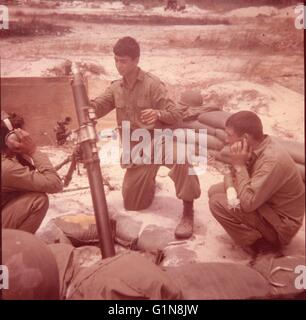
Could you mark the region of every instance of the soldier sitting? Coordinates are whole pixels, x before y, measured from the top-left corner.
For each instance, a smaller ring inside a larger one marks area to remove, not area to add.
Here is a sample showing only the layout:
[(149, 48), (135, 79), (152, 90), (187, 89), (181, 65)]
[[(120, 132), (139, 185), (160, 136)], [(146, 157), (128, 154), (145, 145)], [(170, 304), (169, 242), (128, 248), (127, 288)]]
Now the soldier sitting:
[(62, 190), (62, 182), (56, 171), (53, 167), (47, 156), (38, 150), (29, 133), (22, 129), (23, 123), (22, 118), (11, 115), (1, 111), (1, 194), (2, 228), (18, 229), (32, 233), (36, 232), (47, 212), (49, 205), (47, 193), (55, 193)]
[(232, 177), (240, 202), (240, 209), (229, 209), (225, 188), (223, 183), (211, 187), (209, 191), (209, 203), (212, 214), (234, 240), (238, 244), (245, 248), (249, 253), (256, 254), (261, 251), (277, 250), (290, 242), (303, 223), (304, 211), (304, 184), (294, 162), (286, 150), (269, 136), (264, 134), (261, 120), (255, 113), (248, 111), (241, 111), (229, 117), (226, 123), (227, 142), (230, 146), (231, 153), (230, 157), (232, 165)]

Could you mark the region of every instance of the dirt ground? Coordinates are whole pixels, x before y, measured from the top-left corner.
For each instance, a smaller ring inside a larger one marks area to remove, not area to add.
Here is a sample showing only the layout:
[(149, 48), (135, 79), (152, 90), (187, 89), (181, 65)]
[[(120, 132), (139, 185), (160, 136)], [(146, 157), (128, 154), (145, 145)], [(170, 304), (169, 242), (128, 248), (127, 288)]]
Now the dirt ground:
[[(222, 6), (206, 10), (191, 6), (181, 13), (165, 13), (162, 7), (147, 9), (138, 4), (127, 8), (115, 2), (95, 8), (79, 4), (70, 7), (64, 2), (60, 7), (46, 9), (21, 6), (9, 6), (11, 20), (18, 24), (39, 26), (38, 35), (18, 36), (12, 35), (0, 38), (1, 77), (38, 76), (54, 75), (54, 70), (66, 59), (94, 64), (104, 71), (97, 74), (89, 73), (89, 77), (110, 80), (119, 78), (113, 60), (112, 47), (118, 38), (128, 35), (135, 37), (141, 45), (141, 56), (140, 67), (154, 74), (175, 87), (176, 96), (185, 88), (199, 88), (207, 101), (216, 97), (226, 111), (251, 110), (257, 112), (262, 119), (266, 133), (296, 141), (304, 142), (304, 72), (303, 31), (295, 29), (294, 22), (295, 16), (294, 7), (278, 8), (265, 6), (238, 8), (226, 12)], [(178, 246), (167, 249), (164, 265), (176, 265), (191, 261), (233, 261), (245, 264), (250, 257), (236, 246), (212, 216), (208, 207), (207, 191), (212, 184), (223, 180), (217, 166), (209, 165), (206, 173), (200, 176), (202, 196), (195, 204), (195, 234), (193, 238)], [(132, 215), (144, 225), (154, 224), (173, 229), (179, 219), (181, 208), (180, 201), (175, 198), (174, 187), (165, 169), (161, 169), (157, 178), (158, 188), (155, 201), (150, 208), (140, 213), (124, 211), (120, 192), (124, 170), (119, 170), (118, 165), (103, 167), (103, 172), (116, 187), (114, 192), (106, 188), (108, 205), (123, 214)], [(89, 190), (80, 190), (50, 196), (50, 210), (41, 228), (40, 233), (51, 218), (64, 214), (80, 212), (93, 213)], [(285, 250), (288, 255), (305, 254), (305, 225)], [(61, 161), (68, 153), (66, 148), (43, 147), (55, 164)], [(80, 176), (75, 175), (69, 189), (88, 185), (85, 172)], [(114, 112), (99, 122), (98, 129), (115, 127)], [(134, 22), (124, 24), (125, 17), (132, 17)], [(100, 92), (96, 87), (90, 94), (94, 97)], [(64, 27), (56, 29), (48, 28), (48, 24)], [(178, 248), (186, 252), (177, 254)], [(63, 175), (67, 166), (60, 171)], [(44, 23), (47, 31), (43, 33)], [(161, 17), (157, 23), (156, 16)]]

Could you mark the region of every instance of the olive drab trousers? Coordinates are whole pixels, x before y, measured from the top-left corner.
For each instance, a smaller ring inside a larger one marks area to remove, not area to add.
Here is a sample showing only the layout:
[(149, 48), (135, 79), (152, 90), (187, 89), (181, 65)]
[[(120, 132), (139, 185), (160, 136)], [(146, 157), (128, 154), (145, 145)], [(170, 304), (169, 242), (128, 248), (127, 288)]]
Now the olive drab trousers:
[(177, 144), (173, 142), (173, 162), (169, 164), (167, 160), (167, 156), (168, 154), (165, 149), (165, 144), (163, 140), (161, 147), (164, 151), (161, 158), (161, 164), (155, 164), (151, 162), (153, 164), (132, 165), (132, 167), (126, 169), (122, 189), (125, 210), (141, 210), (150, 206), (154, 198), (155, 190), (155, 179), (158, 171), (161, 166), (165, 166), (170, 169), (169, 176), (173, 181), (175, 185), (176, 194), (177, 198), (186, 201), (192, 201), (195, 199), (200, 197), (201, 191), (198, 176), (190, 173), (192, 168), (192, 165), (188, 163), (187, 158), (184, 164), (177, 163), (177, 154), (176, 150)]
[(227, 201), (227, 197), (225, 192), (224, 183), (222, 182), (211, 187), (208, 192), (209, 200), (209, 206), (212, 213), (215, 218), (236, 243), (242, 246), (250, 246), (257, 240), (263, 238), (269, 242), (276, 245), (279, 244), (279, 241), (277, 233), (271, 224), (270, 225), (258, 211), (250, 212), (246, 213), (239, 209), (234, 210), (228, 208)]
[(2, 222), (2, 228), (13, 229), (17, 229), (29, 232), (34, 234), (39, 227), (48, 210), (49, 204), (48, 196), (44, 193), (34, 192), (25, 192), (9, 201), (1, 210)]

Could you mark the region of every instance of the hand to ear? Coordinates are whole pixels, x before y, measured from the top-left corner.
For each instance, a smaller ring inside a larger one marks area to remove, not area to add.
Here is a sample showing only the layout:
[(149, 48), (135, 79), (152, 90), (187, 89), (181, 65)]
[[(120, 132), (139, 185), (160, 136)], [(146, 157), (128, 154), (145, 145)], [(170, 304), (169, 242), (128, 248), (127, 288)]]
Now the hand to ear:
[(24, 130), (20, 129), (15, 129), (14, 131), (15, 135), (11, 134), (8, 138), (6, 142), (10, 150), (17, 153), (24, 154), (30, 156), (32, 156), (36, 150), (36, 145), (31, 137), (29, 133)]
[(247, 141), (244, 137), (243, 141), (239, 141), (234, 143), (230, 148), (230, 152), (231, 164), (234, 166), (241, 166), (245, 165), (248, 160), (250, 159), (252, 152), (251, 148), (248, 146)]

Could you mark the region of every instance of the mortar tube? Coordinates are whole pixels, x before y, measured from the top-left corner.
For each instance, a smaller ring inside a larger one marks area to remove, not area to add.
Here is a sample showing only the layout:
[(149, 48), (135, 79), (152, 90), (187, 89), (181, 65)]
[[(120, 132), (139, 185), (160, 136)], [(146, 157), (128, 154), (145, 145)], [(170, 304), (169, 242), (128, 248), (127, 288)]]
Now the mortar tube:
[[(94, 210), (102, 257), (102, 259), (114, 256), (115, 252), (111, 229), (103, 182), (103, 179), (99, 162), (98, 152), (94, 141), (88, 140), (80, 143), (82, 154), (82, 158), (86, 166), (92, 199)], [(79, 124), (80, 127), (88, 124), (92, 122), (89, 118), (86, 109), (89, 105), (89, 101), (85, 86), (80, 73), (74, 66), (72, 70), (73, 73), (72, 88), (75, 106)]]

